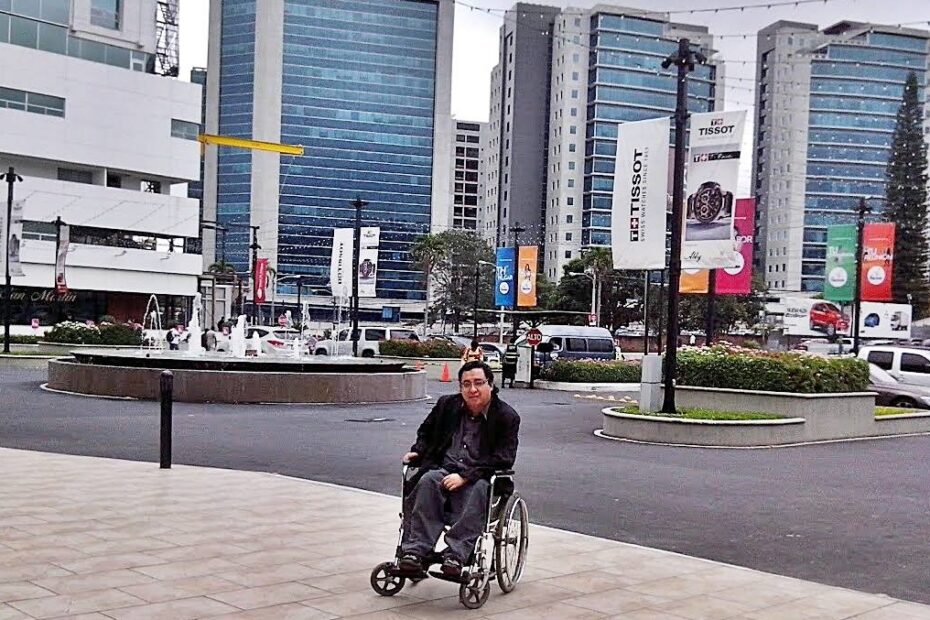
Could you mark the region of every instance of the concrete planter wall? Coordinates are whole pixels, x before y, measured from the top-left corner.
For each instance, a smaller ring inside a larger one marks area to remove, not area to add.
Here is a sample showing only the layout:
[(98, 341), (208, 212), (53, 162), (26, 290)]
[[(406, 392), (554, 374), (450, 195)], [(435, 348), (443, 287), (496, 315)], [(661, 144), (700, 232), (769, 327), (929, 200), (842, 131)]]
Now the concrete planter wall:
[(718, 421), (692, 420), (619, 413), (606, 408), (602, 410), (603, 424), (602, 433), (607, 436), (656, 443), (702, 446), (746, 447), (805, 442), (803, 418), (787, 418), (780, 420), (742, 421)]

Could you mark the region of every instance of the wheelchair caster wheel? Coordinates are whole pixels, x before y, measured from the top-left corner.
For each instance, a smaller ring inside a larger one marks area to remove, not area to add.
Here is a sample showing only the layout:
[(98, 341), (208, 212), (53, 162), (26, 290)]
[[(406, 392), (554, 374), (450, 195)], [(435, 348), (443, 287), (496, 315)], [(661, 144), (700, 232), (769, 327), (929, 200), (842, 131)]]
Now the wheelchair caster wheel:
[(405, 576), (394, 575), (390, 572), (394, 565), (392, 562), (385, 562), (376, 566), (373, 570), (370, 577), (370, 583), (375, 592), (382, 596), (392, 596), (401, 591), (405, 584), (406, 580)]
[(485, 581), (480, 573), (475, 573), (465, 582), (460, 585), (459, 596), (460, 601), (463, 606), (469, 609), (477, 609), (483, 606), (489, 597), (490, 591), (490, 581)]

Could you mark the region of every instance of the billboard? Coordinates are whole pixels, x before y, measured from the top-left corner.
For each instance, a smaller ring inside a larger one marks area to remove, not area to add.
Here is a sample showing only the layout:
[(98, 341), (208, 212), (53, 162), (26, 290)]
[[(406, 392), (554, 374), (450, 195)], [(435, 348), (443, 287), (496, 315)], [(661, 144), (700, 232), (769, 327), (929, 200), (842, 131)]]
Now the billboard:
[(665, 264), (666, 224), (668, 183), (670, 118), (665, 117), (651, 120), (622, 123), (617, 128), (618, 135), (612, 207), (611, 231), (613, 263), (614, 269), (663, 269)]
[(865, 338), (904, 339), (911, 339), (912, 309), (909, 304), (896, 304), (869, 302), (860, 302), (860, 315), (859, 336)]
[(738, 182), (741, 147), (745, 123), (746, 110), (722, 112), (696, 113), (691, 115), (689, 159), (688, 159), (684, 233), (682, 247), (682, 267), (687, 268), (718, 268), (735, 267), (733, 230), (735, 202), (734, 195)]
[(751, 292), (752, 268), (752, 260), (754, 240), (755, 218), (755, 199), (737, 199), (734, 218), (735, 242), (734, 258), (736, 262), (735, 266), (721, 269), (716, 273), (715, 290), (718, 294), (747, 295)]
[(706, 294), (709, 290), (709, 270), (703, 269), (682, 269), (679, 282), (679, 292), (685, 294)]
[(534, 307), (537, 305), (536, 292), (536, 277), (538, 258), (538, 250), (537, 246), (520, 246), (518, 251), (517, 274), (517, 281), (518, 285), (517, 294), (517, 305), (523, 307)]
[(784, 332), (789, 335), (820, 337), (831, 337), (835, 335), (849, 335), (850, 315), (838, 304), (827, 300), (804, 298), (785, 298), (781, 301), (785, 304), (785, 313), (783, 319)]
[(828, 227), (824, 287), (824, 298), (833, 301), (852, 301), (854, 296), (856, 265), (857, 225), (834, 225)]
[(266, 289), (268, 284), (267, 280), (269, 259), (265, 258), (256, 259), (253, 287), (253, 298), (256, 303), (264, 303), (266, 300)]
[(515, 248), (509, 247), (505, 247), (496, 249), (495, 305), (496, 306), (512, 310), (514, 302), (514, 266), (516, 258), (516, 252)]
[(360, 232), (360, 245), (358, 271), (358, 297), (376, 298), (376, 289), (380, 235), (380, 227), (361, 227)]
[(333, 232), (333, 241), (330, 270), (330, 284), (332, 295), (337, 298), (348, 299), (352, 294), (352, 270), (353, 244), (354, 230), (350, 228), (336, 228)]
[(66, 278), (66, 259), (69, 248), (70, 240), (70, 227), (66, 224), (61, 224), (58, 228), (58, 236), (56, 250), (55, 285), (56, 293), (63, 294), (68, 292), (68, 288)]
[(892, 281), (895, 235), (895, 223), (869, 223), (864, 226), (863, 233), (863, 246), (861, 280), (861, 301), (890, 301), (892, 297)]

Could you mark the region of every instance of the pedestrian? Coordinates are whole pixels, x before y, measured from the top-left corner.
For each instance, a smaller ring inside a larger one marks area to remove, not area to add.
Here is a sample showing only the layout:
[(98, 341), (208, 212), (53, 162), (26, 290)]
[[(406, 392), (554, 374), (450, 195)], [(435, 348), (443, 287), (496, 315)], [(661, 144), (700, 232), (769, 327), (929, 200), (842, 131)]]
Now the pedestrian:
[(516, 345), (517, 335), (512, 335), (504, 353), (502, 364), (502, 387), (506, 387), (506, 382), (509, 377), (510, 381), (510, 387), (513, 388), (516, 375), (517, 366), (519, 355), (518, 349)]
[(169, 346), (169, 350), (179, 350), (179, 346), (183, 338), (183, 326), (176, 324), (170, 329), (169, 329), (166, 335), (166, 340)]
[(463, 366), (469, 362), (475, 361), (482, 362), (484, 361), (484, 353), (477, 339), (473, 339), (470, 344), (470, 346), (464, 349), (461, 358), (461, 362)]

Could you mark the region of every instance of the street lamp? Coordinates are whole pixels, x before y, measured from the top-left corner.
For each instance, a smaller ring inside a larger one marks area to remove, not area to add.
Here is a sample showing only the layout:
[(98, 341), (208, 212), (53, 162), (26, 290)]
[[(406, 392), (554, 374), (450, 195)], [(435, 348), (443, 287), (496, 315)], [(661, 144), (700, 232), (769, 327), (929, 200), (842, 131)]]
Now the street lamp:
[(584, 272), (570, 272), (566, 275), (578, 277), (586, 277), (592, 281), (591, 312), (590, 312), (595, 318), (595, 326), (599, 325), (598, 293), (598, 275), (596, 270), (592, 269)]
[(478, 318), (479, 296), (480, 268), (483, 265), (494, 267), (496, 268), (496, 265), (487, 261), (482, 260), (478, 260), (475, 266), (475, 279), (474, 302), (473, 333), (473, 338), (477, 340), (478, 334)]
[[(221, 240), (220, 246), (221, 248), (221, 263), (225, 268), (226, 262), (226, 235), (228, 228), (215, 221), (201, 221), (201, 229), (212, 230), (220, 232)], [(214, 258), (215, 256), (215, 248), (214, 250)]]

